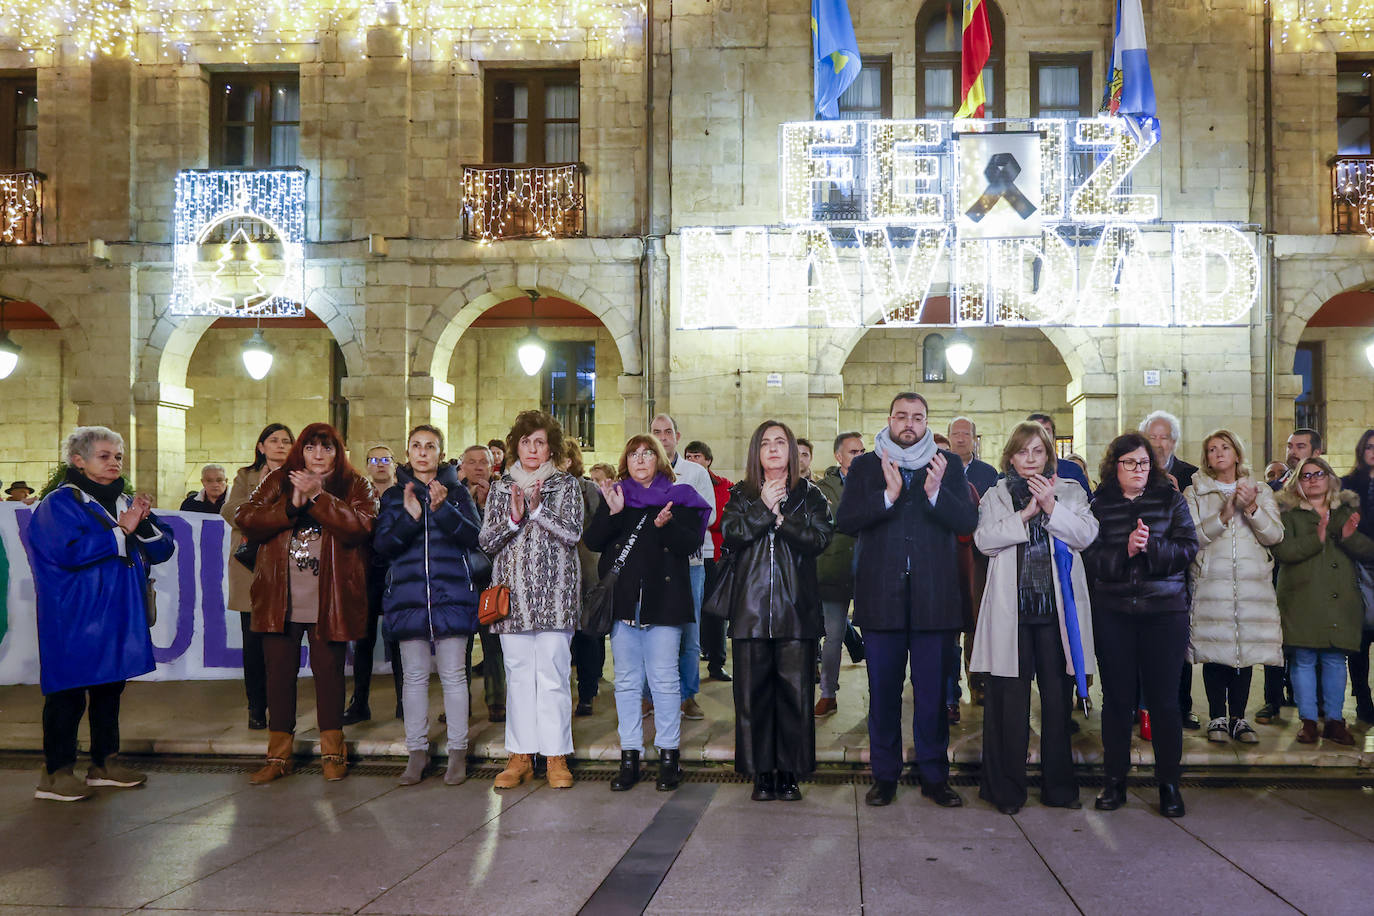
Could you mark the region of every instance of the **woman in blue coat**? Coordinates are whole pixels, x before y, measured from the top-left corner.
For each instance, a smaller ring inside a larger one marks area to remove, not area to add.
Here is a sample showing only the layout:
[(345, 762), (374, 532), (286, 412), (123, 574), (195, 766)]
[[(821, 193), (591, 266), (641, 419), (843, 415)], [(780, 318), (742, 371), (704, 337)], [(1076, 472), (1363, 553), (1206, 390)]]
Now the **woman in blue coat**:
[[(171, 530), (151, 515), (147, 496), (126, 496), (122, 468), (124, 444), (121, 435), (103, 426), (79, 427), (67, 438), (63, 451), (69, 466), (62, 481), (35, 509), (28, 537), (36, 591), (43, 716), (45, 764), (35, 798), (74, 802), (90, 796), (90, 786), (132, 787), (146, 782), (146, 776), (117, 762), (120, 699), (126, 680), (155, 670), (148, 625), (146, 588), (150, 566), (168, 560), (175, 549)], [(78, 728), (90, 697), (91, 764), (84, 781), (75, 776)]]
[(382, 603), (385, 638), (399, 642), (403, 671), (402, 702), (409, 762), (399, 781), (402, 786), (418, 784), (429, 761), (428, 683), (432, 648), (442, 686), (447, 725), (448, 766), (443, 781), (452, 786), (465, 782), (469, 696), (465, 661), (468, 638), (477, 630), (478, 593), (473, 584), (470, 551), (477, 552), (480, 521), (471, 495), (457, 478), (456, 469), (444, 460), (442, 432), (426, 423), (410, 431), (407, 449), (409, 465), (397, 469), (397, 483), (383, 494), (374, 540), (374, 550), (391, 564)]

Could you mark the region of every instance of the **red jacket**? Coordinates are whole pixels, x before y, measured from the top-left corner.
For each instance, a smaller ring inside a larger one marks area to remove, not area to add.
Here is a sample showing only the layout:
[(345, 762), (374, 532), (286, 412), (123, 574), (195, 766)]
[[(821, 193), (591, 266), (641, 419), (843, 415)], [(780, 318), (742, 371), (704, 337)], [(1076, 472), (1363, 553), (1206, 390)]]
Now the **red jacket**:
[(721, 558), (722, 540), (721, 524), (724, 514), (725, 506), (729, 501), (731, 488), (734, 484), (727, 479), (708, 471), (714, 489), (716, 508), (715, 522), (708, 529), (712, 537), (714, 548), (714, 555), (717, 560)]

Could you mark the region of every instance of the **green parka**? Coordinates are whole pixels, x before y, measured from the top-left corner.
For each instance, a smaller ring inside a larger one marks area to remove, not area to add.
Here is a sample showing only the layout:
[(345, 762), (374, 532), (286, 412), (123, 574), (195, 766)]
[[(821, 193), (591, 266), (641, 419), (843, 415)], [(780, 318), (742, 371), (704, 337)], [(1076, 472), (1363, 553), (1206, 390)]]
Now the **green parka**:
[[(849, 602), (853, 593), (853, 564), (854, 538), (836, 531), (828, 547), (817, 559), (817, 567), (820, 593), (823, 600)], [(826, 497), (833, 517), (839, 506), (843, 485), (838, 465), (827, 468), (817, 485)]]
[(1374, 561), (1374, 540), (1357, 531), (1343, 538), (1340, 531), (1359, 505), (1358, 495), (1348, 491), (1335, 492), (1324, 542), (1317, 536), (1318, 514), (1304, 501), (1299, 501), (1292, 493), (1280, 492), (1277, 497), (1284, 531), (1283, 540), (1271, 548), (1280, 565), (1277, 588), (1284, 643), (1288, 647), (1358, 651), (1361, 643), (1364, 611), (1354, 560)]

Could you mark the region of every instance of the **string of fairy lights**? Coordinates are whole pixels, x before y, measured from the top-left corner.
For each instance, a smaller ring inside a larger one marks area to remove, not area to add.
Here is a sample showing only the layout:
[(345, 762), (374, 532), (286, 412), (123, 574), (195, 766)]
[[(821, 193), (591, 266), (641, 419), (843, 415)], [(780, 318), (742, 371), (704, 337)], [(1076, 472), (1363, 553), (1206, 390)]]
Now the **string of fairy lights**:
[(1330, 46), (1332, 41), (1367, 40), (1374, 38), (1374, 0), (1277, 0), (1274, 6), (1274, 18), (1279, 46), (1286, 50), (1301, 51)]
[(257, 0), (251, 3), (225, 3), (220, 0), (6, 0), (0, 7), (0, 46), (28, 52), (33, 59), (71, 50), (90, 56), (124, 56), (134, 60), (186, 60), (198, 47), (247, 59), (260, 59), (264, 54), (288, 60), (299, 46), (314, 44), (332, 33), (364, 55), (367, 31), (378, 24), (404, 27), (438, 54), (462, 42), (477, 41), (513, 47), (583, 41), (619, 41), (642, 23), (644, 8), (641, 0), (370, 0)]
[(41, 183), (33, 172), (0, 173), (0, 244), (17, 245), (40, 242), (37, 232), (37, 222), (41, 209)]
[(523, 237), (546, 238), (566, 237), (581, 231), (580, 217), (584, 207), (584, 197), (580, 186), (581, 166), (576, 163), (551, 166), (510, 167), (465, 167), (463, 178), (463, 208), (468, 221), (468, 232), (485, 245), (497, 239)]

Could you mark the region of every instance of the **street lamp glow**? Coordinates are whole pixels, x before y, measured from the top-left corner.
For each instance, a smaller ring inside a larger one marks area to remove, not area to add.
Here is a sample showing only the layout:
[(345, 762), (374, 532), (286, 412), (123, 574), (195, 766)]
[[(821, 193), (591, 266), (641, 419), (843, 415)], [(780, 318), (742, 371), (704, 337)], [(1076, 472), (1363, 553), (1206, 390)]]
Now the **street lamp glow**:
[(0, 330), (0, 379), (8, 378), (17, 366), (21, 348), (11, 340), (7, 331)]
[(523, 370), (527, 376), (534, 376), (539, 372), (543, 365), (546, 355), (546, 348), (535, 330), (531, 328), (529, 335), (518, 344), (517, 356)]
[(259, 328), (244, 345), (242, 349), (242, 358), (246, 371), (253, 380), (262, 380), (271, 370), (274, 359), (274, 347), (266, 342)]
[[(1374, 340), (1372, 340), (1366, 345), (1365, 352), (1366, 357), (1372, 368), (1374, 366)], [(1, 374), (0, 377), (4, 377)]]
[(951, 338), (945, 349), (945, 356), (947, 365), (956, 375), (963, 375), (968, 369), (971, 363), (973, 355), (973, 348), (971, 339), (961, 331), (955, 333)]

